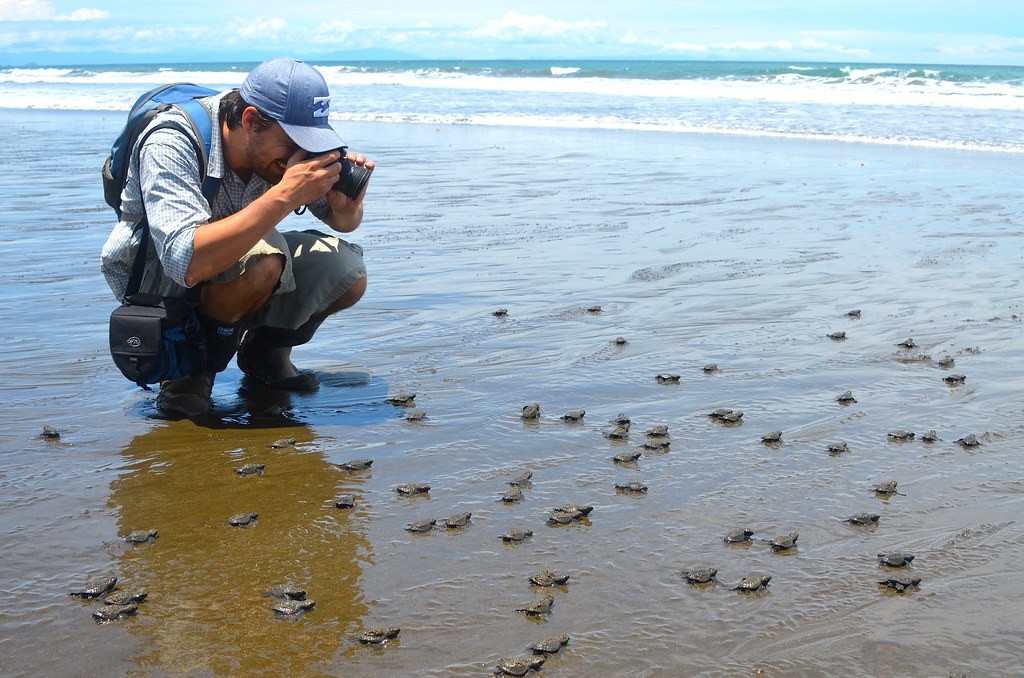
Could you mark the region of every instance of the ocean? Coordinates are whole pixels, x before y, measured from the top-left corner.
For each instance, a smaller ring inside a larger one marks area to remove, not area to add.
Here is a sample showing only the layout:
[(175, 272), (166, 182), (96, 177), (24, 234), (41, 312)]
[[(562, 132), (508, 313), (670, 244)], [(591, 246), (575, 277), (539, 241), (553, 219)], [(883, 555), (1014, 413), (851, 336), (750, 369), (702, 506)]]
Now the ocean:
[[(431, 61), (316, 63), (327, 79), (334, 97), (331, 117), (341, 123), (353, 121), (620, 129), (798, 138), (1017, 152), (1024, 151), (1024, 67), (678, 61), (552, 61)], [(119, 111), (128, 108), (141, 91), (165, 82), (190, 81), (216, 88), (237, 87), (253, 64), (241, 63), (0, 69), (0, 107)]]
[[(287, 394), (254, 385), (233, 363), (216, 379), (213, 416), (197, 422), (162, 418), (150, 393), (126, 381), (110, 361), (106, 323), (117, 303), (99, 271), (99, 253), (115, 218), (103, 201), (99, 170), (133, 100), (151, 85), (181, 79), (224, 88), (238, 85), (250, 64), (4, 70), (0, 81), (0, 320), (0, 672), (5, 678), (103, 676), (482, 676), (549, 635), (570, 637), (538, 675), (578, 677), (1018, 676), (1022, 674), (1024, 522), (1024, 344), (1021, 68), (631, 62), (321, 63), (335, 96), (332, 122), (351, 146), (377, 161), (361, 227), (346, 237), (364, 247), (369, 289), (358, 305), (330, 319), (293, 360), (322, 379), (317, 393)], [(100, 624), (92, 616), (104, 603), (68, 596), (89, 581), (117, 576), (119, 590), (149, 593), (132, 617)], [(283, 583), (306, 590), (313, 607), (298, 618), (277, 618), (269, 592)], [(549, 525), (553, 509), (568, 503), (594, 506), (586, 519)], [(385, 645), (363, 645), (358, 636), (372, 626), (400, 628)], [(570, 575), (566, 584), (540, 590), (528, 580), (545, 569)], [(882, 565), (877, 555), (896, 550), (916, 556), (908, 569)], [(519, 501), (502, 501), (510, 481), (528, 471), (533, 474)], [(749, 593), (733, 590), (743, 578), (768, 576), (768, 587)], [(521, 612), (548, 591), (555, 601), (544, 615)], [(430, 492), (408, 498), (395, 490), (402, 483), (428, 483)], [(308, 214), (289, 216), (282, 230), (317, 227)], [(903, 573), (921, 580), (903, 591), (881, 583)], [(754, 532), (749, 543), (726, 544), (724, 535), (742, 527)], [(688, 584), (686, 571), (717, 569), (707, 584)], [(622, 414), (633, 421), (625, 439), (608, 437)], [(796, 548), (774, 551), (768, 541), (798, 533)], [(230, 527), (229, 516), (258, 512), (251, 528)], [(128, 544), (126, 533), (157, 529), (151, 543)], [(505, 543), (501, 535), (517, 527), (534, 533), (523, 542)], [(443, 527), (447, 516), (472, 512), (464, 528)], [(371, 468), (349, 472), (338, 465), (367, 458)], [(405, 529), (422, 519), (439, 521), (426, 533)], [(732, 422), (710, 416), (720, 408), (743, 413)], [(540, 419), (523, 420), (523, 407), (538, 403)], [(879, 516), (868, 525), (847, 522), (860, 512)], [(235, 472), (249, 463), (265, 465), (263, 475)], [(892, 480), (899, 493), (879, 494), (873, 487)], [(387, 400), (415, 393), (411, 409)]]

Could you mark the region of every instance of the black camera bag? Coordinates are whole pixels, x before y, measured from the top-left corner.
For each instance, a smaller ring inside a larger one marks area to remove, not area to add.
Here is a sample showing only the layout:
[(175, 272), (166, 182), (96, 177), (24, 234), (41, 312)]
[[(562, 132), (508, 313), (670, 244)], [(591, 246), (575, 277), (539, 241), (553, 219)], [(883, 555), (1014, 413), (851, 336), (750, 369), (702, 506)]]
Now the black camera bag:
[(142, 387), (202, 371), (205, 367), (205, 354), (203, 337), (196, 311), (196, 304), (188, 299), (138, 293), (124, 299), (124, 303), (111, 314), (109, 329), (110, 352), (115, 364), (126, 378)]

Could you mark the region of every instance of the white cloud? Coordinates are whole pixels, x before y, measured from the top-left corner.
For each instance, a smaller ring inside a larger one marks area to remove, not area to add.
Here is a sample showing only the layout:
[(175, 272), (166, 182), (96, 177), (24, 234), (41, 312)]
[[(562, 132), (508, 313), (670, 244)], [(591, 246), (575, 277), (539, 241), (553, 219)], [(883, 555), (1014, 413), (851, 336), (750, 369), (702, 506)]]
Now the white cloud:
[(470, 35), (475, 38), (489, 39), (507, 42), (527, 42), (566, 38), (593, 41), (601, 33), (607, 29), (607, 22), (602, 20), (584, 20), (569, 22), (553, 19), (543, 15), (531, 16), (509, 11), (499, 19), (486, 22), (481, 28), (470, 31)]
[(52, 3), (47, 0), (0, 0), (0, 21), (22, 21), (49, 20), (55, 17), (55, 11)]
[(358, 26), (351, 21), (345, 20), (334, 20), (320, 24), (303, 40), (307, 43), (320, 46), (325, 45), (343, 48), (344, 44), (354, 32), (358, 30)]
[(229, 41), (236, 44), (240, 42), (247, 43), (251, 46), (258, 46), (260, 41), (277, 42), (282, 38), (288, 27), (288, 23), (285, 19), (277, 18), (258, 18), (247, 20), (237, 18), (229, 22), (228, 30), (232, 37)]
[(75, 9), (70, 15), (57, 16), (53, 18), (58, 21), (83, 21), (100, 20), (110, 18), (110, 12), (105, 10), (85, 8)]

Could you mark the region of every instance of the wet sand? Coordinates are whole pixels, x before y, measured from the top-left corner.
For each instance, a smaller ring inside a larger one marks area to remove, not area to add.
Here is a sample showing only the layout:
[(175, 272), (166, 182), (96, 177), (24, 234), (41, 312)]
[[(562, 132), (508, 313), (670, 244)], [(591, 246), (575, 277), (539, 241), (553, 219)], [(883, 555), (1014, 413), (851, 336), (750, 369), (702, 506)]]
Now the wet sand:
[[(3, 400), (0, 469), (0, 671), (5, 676), (125, 675), (485, 675), (541, 637), (568, 633), (571, 642), (544, 665), (543, 675), (715, 676), (790, 675), (1010, 676), (1020, 672), (1024, 492), (1020, 270), (1024, 237), (1018, 156), (848, 144), (624, 132), (351, 124), (342, 136), (378, 160), (366, 222), (352, 238), (366, 249), (370, 289), (360, 306), (331, 320), (295, 357), (325, 382), (315, 395), (282, 396), (249, 385), (233, 364), (215, 384), (216, 417), (201, 424), (160, 419), (149, 395), (123, 380), (108, 358), (105, 327), (114, 303), (97, 267), (112, 215), (102, 202), (98, 169), (120, 117), (110, 114), (2, 111), (0, 125), (9, 171), (0, 176)], [(86, 580), (111, 574), (150, 593), (135, 618), (98, 626), (89, 615), (96, 605), (66, 595)], [(526, 579), (544, 568), (571, 574), (549, 614), (535, 619), (514, 610), (542, 595)], [(264, 593), (277, 582), (304, 587), (317, 606), (299, 620), (277, 620)], [(887, 575), (875, 553), (911, 550), (920, 588), (898, 593), (876, 583)], [(668, 424), (672, 445), (621, 466), (611, 455), (641, 447), (646, 429)], [(412, 534), (407, 523), (471, 510), (467, 528)], [(595, 506), (586, 524), (546, 526), (549, 510), (568, 502)], [(378, 650), (355, 639), (372, 625), (401, 626), (399, 638)], [(520, 503), (500, 502), (509, 480), (528, 468), (534, 480)], [(410, 392), (427, 419), (413, 424), (386, 397)], [(767, 592), (742, 595), (729, 587), (753, 573), (772, 576)], [(704, 565), (718, 568), (717, 584), (691, 587), (680, 573)], [(160, 530), (156, 542), (132, 547), (118, 536), (143, 527)], [(799, 532), (798, 549), (776, 553), (759, 540)], [(605, 438), (620, 411), (634, 421), (627, 441)], [(393, 489), (405, 481), (430, 483), (429, 496), (403, 498)], [(727, 546), (724, 533), (744, 525), (755, 532), (750, 545)], [(706, 415), (720, 407), (744, 411), (738, 425), (723, 425)], [(499, 535), (519, 525), (535, 532), (527, 542), (507, 546)], [(252, 528), (228, 527), (226, 518), (246, 510), (261, 514)], [(881, 515), (876, 526), (852, 526), (842, 519), (863, 510)], [(232, 470), (246, 461), (266, 464), (265, 475), (241, 477)], [(632, 480), (649, 485), (645, 495), (619, 494), (614, 486)], [(519, 410), (532, 401), (542, 405), (539, 423), (523, 422)], [(344, 473), (336, 463), (373, 458), (369, 471)], [(880, 497), (871, 486), (896, 479), (901, 495)], [(909, 443), (886, 438), (896, 428), (918, 433)], [(343, 493), (356, 494), (355, 509), (333, 507)], [(764, 445), (761, 434), (781, 429), (782, 445)], [(61, 431), (59, 442), (38, 437), (47, 423)], [(580, 424), (559, 419), (574, 408), (587, 410)], [(662, 371), (681, 375), (677, 386), (655, 382)], [(827, 444), (846, 441), (850, 452), (830, 456)], [(982, 442), (976, 449), (955, 444), (970, 433)], [(959, 387), (943, 383), (954, 372), (968, 377)], [(835, 402), (848, 389), (857, 403)], [(912, 336), (918, 348), (895, 346)]]

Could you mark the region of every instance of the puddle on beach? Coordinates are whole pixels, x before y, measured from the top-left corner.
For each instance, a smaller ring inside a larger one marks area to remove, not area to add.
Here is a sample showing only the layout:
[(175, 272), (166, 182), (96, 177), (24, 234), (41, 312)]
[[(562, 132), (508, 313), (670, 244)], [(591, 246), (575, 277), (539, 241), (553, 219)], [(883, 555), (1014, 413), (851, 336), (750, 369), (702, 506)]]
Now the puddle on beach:
[[(161, 419), (148, 395), (119, 378), (105, 351), (106, 318), (113, 306), (96, 264), (109, 221), (92, 186), (94, 155), (74, 156), (70, 186), (58, 192), (40, 159), (24, 158), (24, 172), (0, 179), (10, 200), (0, 232), (6, 333), (0, 358), (5, 376), (4, 450), (0, 454), (0, 549), (6, 602), (0, 603), (0, 671), (5, 675), (156, 675), (484, 675), (540, 638), (568, 634), (571, 642), (544, 663), (543, 675), (1009, 675), (1019, 666), (1022, 623), (1011, 602), (1024, 594), (1018, 566), (1024, 554), (1019, 276), (1022, 246), (1019, 167), (998, 154), (956, 154), (895, 148), (616, 133), (361, 125), (348, 135), (377, 141), (376, 201), (355, 239), (366, 248), (371, 290), (357, 309), (331, 320), (294, 358), (324, 381), (314, 395), (281, 395), (251, 386), (233, 366), (217, 380), (215, 417), (199, 423)], [(96, 605), (66, 595), (87, 580), (109, 575), (149, 594), (134, 617), (100, 626), (89, 617)], [(884, 587), (877, 552), (909, 550), (921, 586), (901, 593)], [(304, 589), (316, 605), (299, 619), (277, 619), (264, 592), (286, 582)], [(570, 573), (548, 614), (534, 617), (515, 611), (543, 595), (527, 578), (545, 569)], [(40, 148), (61, 124), (42, 115), (1, 122)], [(585, 522), (549, 527), (550, 509), (569, 503), (595, 506)], [(407, 524), (472, 511), (467, 527), (411, 533)], [(356, 639), (369, 626), (399, 626), (400, 636), (380, 648)], [(608, 172), (607, 144), (643, 161), (631, 172)], [(501, 502), (509, 481), (528, 469), (534, 474), (521, 502)], [(9, 206), (40, 202), (59, 218), (43, 225)], [(693, 587), (681, 573), (703, 565), (718, 568), (717, 582)], [(731, 589), (742, 577), (771, 575), (767, 590), (746, 595)], [(23, 265), (15, 252), (57, 238), (63, 245)], [(643, 450), (646, 429), (669, 426), (669, 448)], [(155, 542), (130, 546), (119, 535), (149, 527), (160, 531)], [(798, 532), (796, 550), (775, 552), (761, 540)], [(634, 422), (625, 441), (606, 438), (620, 412)], [(76, 114), (96, 124), (96, 142), (109, 137), (114, 118)], [(755, 532), (750, 544), (727, 545), (723, 535), (742, 526)], [(862, 510), (881, 515), (877, 525), (853, 526), (843, 519)], [(531, 539), (509, 545), (500, 536), (516, 526), (533, 530)], [(427, 495), (406, 497), (394, 491), (401, 483), (428, 483)], [(718, 407), (744, 411), (730, 426), (707, 416)], [(229, 527), (229, 515), (257, 511), (252, 527)], [(371, 469), (346, 473), (338, 463), (373, 458)], [(895, 479), (901, 494), (883, 498), (871, 487)], [(412, 409), (386, 403), (397, 393), (416, 393)], [(540, 421), (523, 422), (522, 406), (540, 403)], [(619, 493), (615, 484), (646, 483), (646, 494)], [(235, 467), (264, 463), (263, 475), (240, 476)], [(910, 442), (889, 441), (895, 428), (918, 433)], [(640, 450), (635, 463), (617, 464), (613, 454)], [(46, 423), (62, 432), (59, 441), (37, 436)], [(356, 496), (351, 510), (333, 506), (342, 493)], [(436, 156), (458, 159), (439, 178)], [(778, 446), (760, 442), (773, 429), (784, 432)], [(971, 449), (954, 442), (970, 433), (982, 443)], [(841, 440), (850, 451), (830, 456), (826, 446)], [(580, 423), (559, 418), (577, 408), (587, 412)], [(680, 374), (679, 384), (658, 384), (662, 372)], [(959, 387), (942, 382), (952, 372), (968, 376)], [(856, 403), (835, 402), (848, 389)]]

